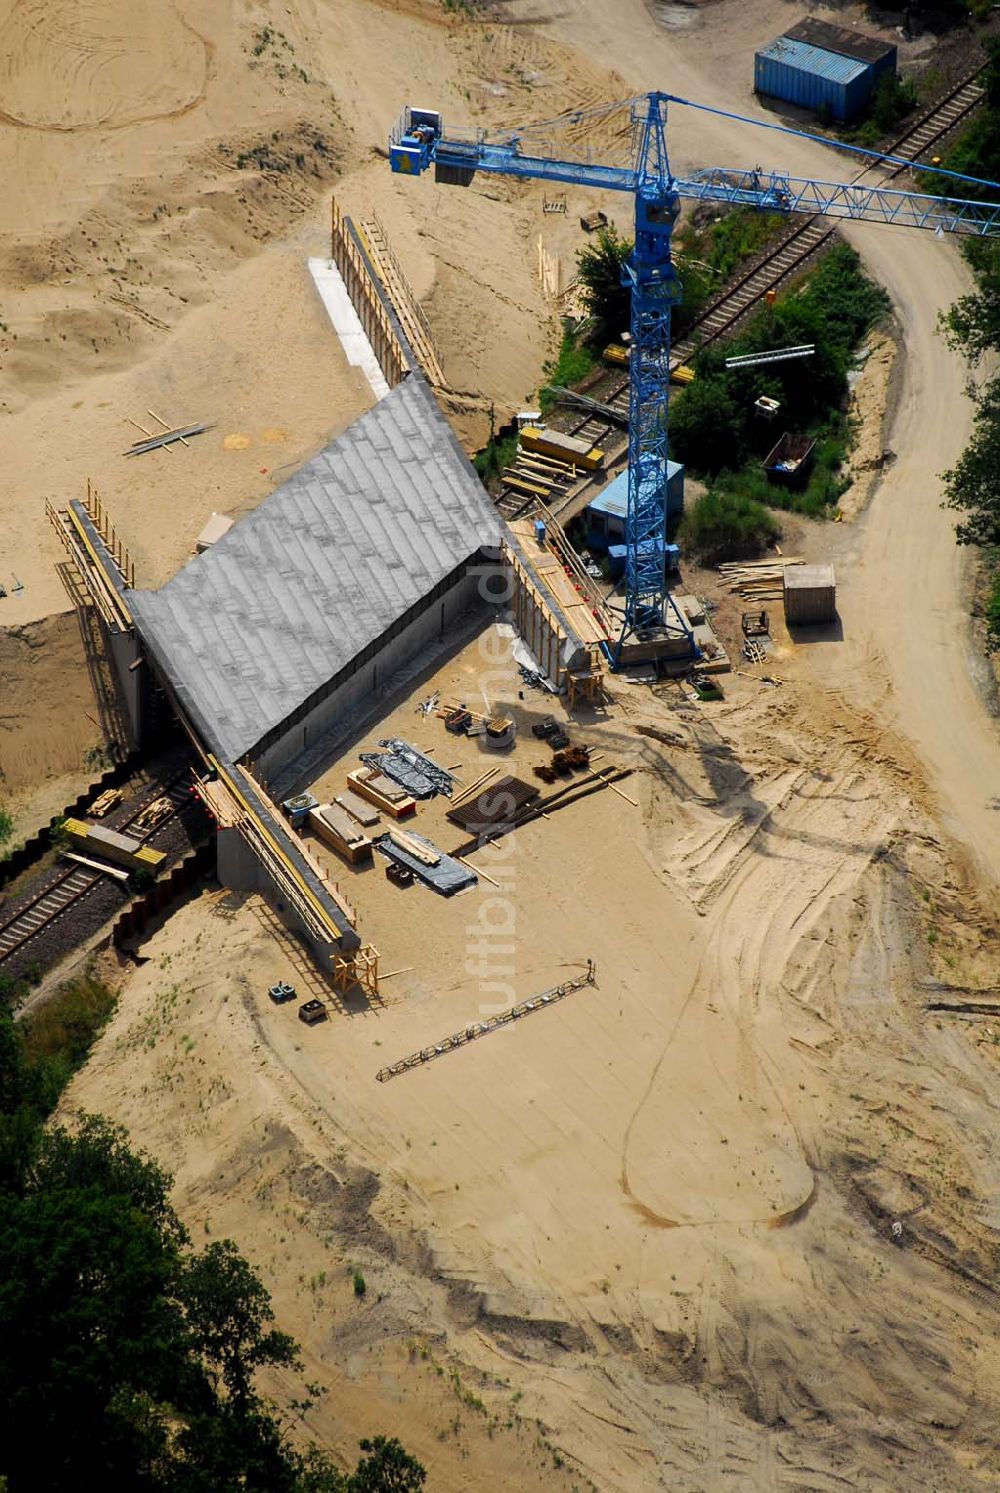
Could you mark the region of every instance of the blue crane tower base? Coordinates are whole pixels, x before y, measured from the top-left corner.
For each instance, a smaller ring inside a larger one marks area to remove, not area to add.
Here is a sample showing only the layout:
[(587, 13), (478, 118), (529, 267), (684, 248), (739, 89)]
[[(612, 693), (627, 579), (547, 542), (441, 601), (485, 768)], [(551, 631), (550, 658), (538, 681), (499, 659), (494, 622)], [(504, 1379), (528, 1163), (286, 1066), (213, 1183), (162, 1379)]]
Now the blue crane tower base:
[[(634, 198), (635, 241), (622, 276), (631, 295), (628, 481), (624, 619), (621, 636), (607, 648), (613, 667), (639, 652), (648, 657), (660, 639), (666, 651), (697, 653), (690, 627), (671, 599), (665, 580), (669, 375), (671, 312), (682, 296), (671, 254), (671, 237), (683, 199), (715, 202), (784, 214), (797, 212), (979, 236), (1000, 235), (1000, 202), (907, 192), (890, 186), (802, 179), (760, 168), (704, 168), (678, 179), (669, 170), (666, 140), (667, 103), (696, 108), (760, 128), (762, 123), (656, 91), (491, 137), (484, 131), (446, 131), (438, 111), (406, 107), (390, 138), (390, 165), (394, 173), (420, 175), (433, 165), (438, 181), (468, 186), (478, 171), (627, 192)], [(596, 162), (579, 139), (580, 125), (628, 108), (631, 122), (630, 162), (626, 166)], [(802, 136), (830, 148), (843, 149), (827, 139), (767, 123), (772, 132)], [(1000, 192), (1000, 186), (939, 168), (937, 174)], [(912, 164), (849, 146), (857, 154), (892, 164)]]

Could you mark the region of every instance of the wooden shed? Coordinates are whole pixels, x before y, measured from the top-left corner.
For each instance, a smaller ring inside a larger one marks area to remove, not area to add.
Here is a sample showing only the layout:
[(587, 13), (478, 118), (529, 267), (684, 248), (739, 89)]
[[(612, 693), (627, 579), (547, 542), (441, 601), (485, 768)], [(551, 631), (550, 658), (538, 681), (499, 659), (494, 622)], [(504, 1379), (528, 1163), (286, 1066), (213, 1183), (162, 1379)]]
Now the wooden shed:
[(836, 614), (836, 593), (834, 568), (827, 564), (785, 566), (783, 572), (783, 588), (785, 619), (788, 624), (816, 625), (833, 621)]

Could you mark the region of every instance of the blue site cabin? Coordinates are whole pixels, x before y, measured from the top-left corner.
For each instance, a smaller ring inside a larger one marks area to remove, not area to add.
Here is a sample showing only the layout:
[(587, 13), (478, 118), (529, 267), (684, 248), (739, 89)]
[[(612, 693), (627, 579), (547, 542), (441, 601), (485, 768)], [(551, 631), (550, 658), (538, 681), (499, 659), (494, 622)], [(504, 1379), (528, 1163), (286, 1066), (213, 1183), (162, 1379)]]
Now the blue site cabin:
[[(626, 470), (613, 479), (598, 497), (591, 501), (585, 513), (587, 546), (595, 550), (607, 550), (611, 545), (624, 544), (628, 503), (628, 475)], [(668, 524), (682, 513), (684, 500), (684, 468), (682, 464), (667, 460), (666, 518)]]

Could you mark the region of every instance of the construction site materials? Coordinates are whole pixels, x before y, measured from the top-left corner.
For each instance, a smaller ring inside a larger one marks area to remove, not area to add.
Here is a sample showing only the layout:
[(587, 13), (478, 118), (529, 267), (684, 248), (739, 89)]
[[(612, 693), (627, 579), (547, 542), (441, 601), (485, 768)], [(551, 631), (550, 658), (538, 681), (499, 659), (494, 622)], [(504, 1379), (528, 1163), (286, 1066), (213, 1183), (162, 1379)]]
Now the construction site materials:
[(725, 360), (725, 367), (729, 369), (771, 364), (813, 356), (815, 352), (815, 344), (803, 344), (767, 351), (730, 357)]
[(769, 635), (769, 618), (766, 609), (758, 612), (742, 612), (741, 629), (745, 638), (751, 638)]
[(94, 858), (74, 851), (65, 851), (64, 858), (82, 866), (109, 876), (120, 882), (127, 882), (130, 872), (126, 869), (105, 863)]
[(318, 806), (318, 799), (309, 791), (296, 795), (282, 802), (281, 807), (295, 829), (300, 827), (306, 820), (311, 811)]
[(380, 739), (379, 746), (386, 749), (383, 753), (361, 753), (361, 761), (399, 784), (416, 799), (426, 799), (441, 793), (450, 798), (453, 786), (452, 774), (437, 764), (424, 752), (400, 738)]
[(544, 426), (524, 426), (519, 433), (519, 442), (522, 449), (562, 460), (584, 470), (595, 471), (603, 465), (605, 453), (590, 442)]
[(410, 868), (394, 861), (390, 861), (385, 872), (387, 880), (401, 888), (412, 886), (414, 879), (414, 874)]
[(226, 534), (233, 526), (233, 520), (226, 515), (213, 512), (195, 541), (195, 549), (197, 553), (202, 553), (208, 549)]
[(298, 1012), (298, 1018), (306, 1024), (313, 1025), (326, 1020), (328, 1016), (327, 1009), (323, 1002), (317, 999), (310, 999), (300, 1006)]
[(387, 833), (391, 844), (401, 848), (421, 862), (421, 864), (432, 867), (440, 864), (441, 854), (437, 849), (429, 846), (429, 842), (409, 834), (398, 828), (391, 828)]
[(121, 454), (129, 457), (145, 453), (161, 447), (168, 447), (174, 443), (182, 441), (187, 445), (187, 438), (201, 434), (215, 427), (210, 423), (201, 423), (165, 432), (158, 434), (150, 434), (147, 439), (136, 443)]
[(295, 987), (288, 982), (279, 982), (268, 989), (268, 994), (273, 1003), (278, 1004), (286, 1003), (294, 999), (296, 995)]
[(594, 209), (580, 217), (580, 226), (586, 232), (591, 233), (602, 227), (606, 227), (608, 223), (607, 215), (601, 210)]
[(95, 818), (101, 818), (122, 803), (123, 795), (119, 788), (109, 788), (100, 794), (90, 806), (90, 815)]
[(172, 816), (176, 810), (175, 804), (167, 795), (161, 795), (143, 808), (131, 823), (131, 827), (135, 830), (137, 836), (144, 838), (158, 826)]
[(831, 565), (820, 564), (816, 565), (802, 565), (786, 568), (783, 579), (785, 619), (789, 624), (822, 624), (832, 622), (836, 614), (836, 590), (834, 570)]
[(457, 858), (441, 852), (433, 843), (422, 836), (411, 833), (405, 837), (407, 844), (399, 843), (398, 831), (390, 831), (374, 841), (375, 846), (387, 858), (408, 869), (419, 880), (441, 895), (450, 896), (477, 883), (477, 874), (472, 868), (459, 862)]
[(804, 483), (810, 469), (816, 440), (806, 436), (785, 432), (764, 459), (763, 470), (770, 481), (789, 487), (798, 487)]
[(487, 746), (494, 750), (505, 750), (513, 747), (516, 737), (516, 723), (513, 718), (500, 715), (496, 715), (486, 721), (484, 732)]
[(349, 813), (358, 823), (367, 829), (376, 825), (380, 822), (380, 815), (373, 805), (368, 802), (357, 793), (346, 789), (335, 796), (335, 802)]
[(347, 778), (349, 788), (382, 811), (398, 819), (416, 813), (416, 801), (396, 783), (373, 767), (363, 767), (348, 773)]
[(63, 821), (62, 829), (72, 846), (87, 853), (127, 867), (132, 870), (143, 870), (154, 874), (167, 859), (164, 853), (142, 845), (140, 841), (100, 825), (95, 825), (73, 818), (68, 818)]
[(364, 833), (358, 824), (347, 811), (336, 805), (324, 804), (311, 809), (308, 814), (308, 826), (321, 840), (352, 865), (372, 860), (372, 842)]
[(461, 803), (450, 807), (447, 816), (449, 820), (472, 833), (481, 834), (483, 830), (520, 813), (526, 805), (539, 797), (539, 790), (531, 784), (513, 776), (505, 775), (495, 782), (481, 788)]
[(780, 600), (784, 593), (784, 574), (787, 569), (804, 563), (797, 557), (784, 557), (772, 560), (733, 562), (725, 562), (717, 568), (730, 590), (747, 600), (758, 603), (768, 600)]
[(456, 858), (466, 856), (484, 844), (498, 839), (538, 819), (543, 818), (631, 775), (631, 768), (608, 768), (601, 777), (595, 772), (528, 806), (511, 820), (503, 821), (485, 830), (480, 837), (465, 842), (450, 853)]
[(395, 1063), (380, 1069), (376, 1075), (377, 1081), (384, 1082), (405, 1072), (423, 1065), (446, 1052), (455, 1050), (532, 1012), (547, 1007), (575, 991), (596, 983), (596, 964), (588, 958), (586, 973), (523, 1001), (500, 1013), (470, 1024), (439, 1042), (424, 1048)]
[(703, 673), (692, 675), (691, 682), (698, 699), (704, 701), (720, 701), (724, 699), (724, 694), (721, 686), (718, 681)]
[[(638, 808), (640, 803), (629, 795), (619, 788), (609, 778), (607, 785), (614, 793), (632, 806)], [(594, 775), (603, 782), (602, 773), (599, 772)]]
[(559, 403), (575, 406), (599, 415), (613, 423), (627, 429), (628, 423), (628, 411), (601, 402), (578, 392), (559, 385), (549, 385), (545, 391), (555, 396)]

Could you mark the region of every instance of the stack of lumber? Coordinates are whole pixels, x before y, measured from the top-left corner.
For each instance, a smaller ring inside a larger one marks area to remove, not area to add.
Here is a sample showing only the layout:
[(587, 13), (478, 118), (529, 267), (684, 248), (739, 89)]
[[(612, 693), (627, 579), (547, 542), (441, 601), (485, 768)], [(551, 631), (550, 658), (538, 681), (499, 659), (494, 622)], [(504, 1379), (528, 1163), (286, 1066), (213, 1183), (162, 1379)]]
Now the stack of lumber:
[(401, 786), (371, 767), (364, 766), (347, 774), (348, 790), (356, 794), (397, 819), (416, 812), (416, 801)]
[(783, 593), (784, 567), (803, 563), (800, 557), (782, 557), (771, 560), (736, 562), (727, 562), (719, 565), (718, 569), (730, 591), (754, 602), (782, 599)]
[(366, 828), (371, 828), (379, 824), (380, 818), (378, 811), (371, 804), (349, 789), (345, 789), (342, 793), (335, 795), (335, 803), (344, 809), (361, 825)]
[(506, 468), (503, 473), (504, 483), (518, 490), (541, 497), (546, 497), (554, 491), (558, 492), (574, 484), (579, 474), (572, 463), (536, 452), (528, 453), (519, 449), (513, 466)]
[(372, 859), (372, 842), (364, 833), (357, 821), (343, 808), (336, 804), (323, 804), (310, 811), (308, 817), (309, 826), (318, 837), (350, 863), (354, 864)]

